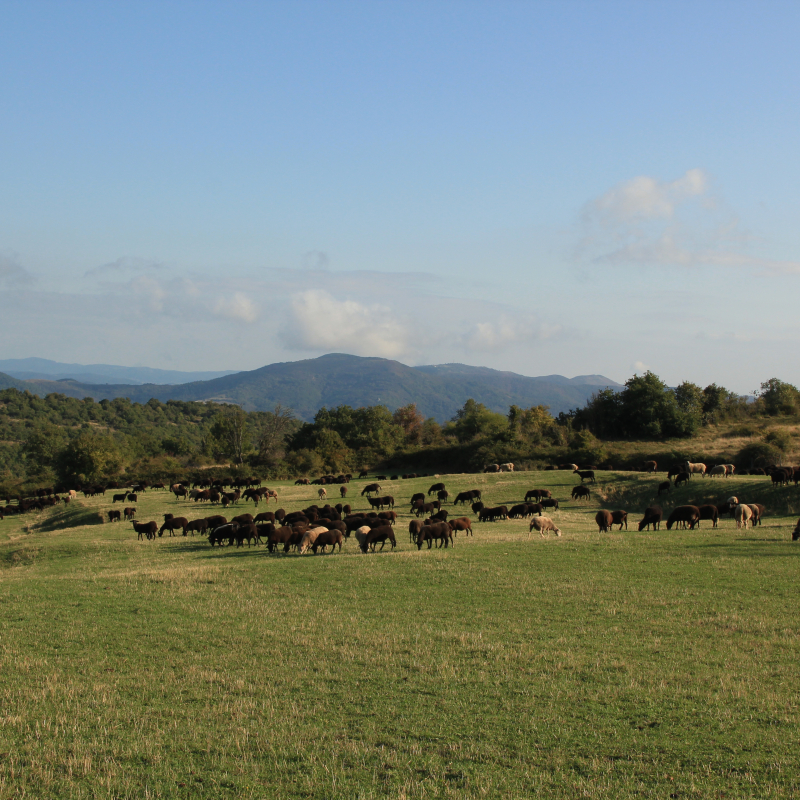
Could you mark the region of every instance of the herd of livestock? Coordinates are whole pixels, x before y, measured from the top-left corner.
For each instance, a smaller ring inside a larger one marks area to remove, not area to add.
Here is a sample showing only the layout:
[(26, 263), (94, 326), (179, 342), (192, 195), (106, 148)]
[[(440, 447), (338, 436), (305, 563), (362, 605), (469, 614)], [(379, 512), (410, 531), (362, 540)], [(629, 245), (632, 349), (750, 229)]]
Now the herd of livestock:
[[(240, 513), (229, 518), (221, 512), (191, 520), (184, 516), (166, 512), (162, 523), (136, 521), (136, 503), (140, 494), (150, 489), (169, 489), (176, 499), (185, 503), (219, 505), (224, 512), (242, 502), (264, 503), (278, 502), (278, 492), (263, 486), (257, 477), (226, 483), (219, 479), (205, 483), (161, 485), (136, 482), (127, 487), (89, 486), (81, 490), (86, 497), (105, 495), (108, 489), (125, 489), (112, 495), (112, 507), (106, 513), (109, 522), (130, 521), (139, 538), (152, 540), (165, 534), (206, 535), (211, 546), (265, 544), (270, 552), (324, 552), (341, 548), (344, 541), (353, 535), (363, 553), (396, 546), (395, 528), (398, 516), (393, 495), (383, 494), (380, 482), (388, 479), (382, 474), (360, 488), (360, 497), (365, 497), (370, 510), (356, 511), (346, 502), (352, 475), (325, 475), (313, 480), (298, 478), (295, 485), (316, 485), (320, 503), (327, 500), (328, 487), (338, 486), (339, 503), (313, 504), (301, 510), (286, 512), (282, 507), (254, 514)], [(409, 538), (418, 547), (450, 547), (458, 533), (473, 535), (471, 517), (451, 515), (445, 507), (452, 498), (444, 483), (440, 482), (411, 496)], [(559, 511), (559, 500), (547, 489), (530, 489), (522, 502), (514, 505), (484, 505), (480, 488), (457, 493), (452, 499), (453, 509), (469, 507), (479, 523), (510, 519), (530, 519), (529, 532), (563, 534), (548, 513)], [(696, 528), (706, 519), (716, 528), (720, 519), (727, 516), (735, 519), (737, 527), (760, 524), (767, 509), (761, 504), (741, 502), (733, 495), (721, 503), (676, 506), (667, 517), (666, 527)], [(658, 496), (690, 480), (692, 476), (727, 477), (736, 471), (733, 464), (716, 465), (709, 469), (705, 464), (685, 461), (670, 468), (666, 481), (658, 483)], [(0, 506), (0, 516), (71, 502), (77, 497), (77, 490), (62, 491), (63, 497), (46, 488), (37, 490), (35, 497)], [(569, 469), (581, 479), (571, 490), (571, 499), (579, 501), (592, 496), (587, 484), (596, 482), (595, 467), (564, 464), (550, 469)], [(600, 533), (629, 527), (627, 510), (599, 510), (594, 518)], [(756, 473), (770, 476), (774, 486), (800, 481), (800, 468), (770, 467)], [(650, 505), (637, 525), (639, 530), (659, 529), (664, 515), (660, 505)], [(486, 472), (514, 472), (514, 464), (487, 465)], [(643, 463), (644, 472), (657, 473), (655, 460)], [(800, 520), (792, 538), (800, 538)], [(416, 474), (404, 474), (402, 479), (421, 477)]]

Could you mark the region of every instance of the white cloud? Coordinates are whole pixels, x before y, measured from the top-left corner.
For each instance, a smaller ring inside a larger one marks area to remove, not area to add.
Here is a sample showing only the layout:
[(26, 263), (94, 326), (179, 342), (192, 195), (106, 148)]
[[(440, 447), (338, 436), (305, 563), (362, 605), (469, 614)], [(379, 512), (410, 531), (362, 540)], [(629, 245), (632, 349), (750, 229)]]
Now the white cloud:
[(28, 285), (34, 283), (36, 279), (30, 272), (19, 264), (16, 254), (10, 253), (0, 254), (0, 282), (10, 287)]
[(258, 317), (258, 311), (253, 301), (244, 294), (240, 292), (236, 292), (232, 296), (219, 299), (213, 308), (213, 312), (218, 316), (248, 323), (254, 323)]
[(670, 182), (664, 182), (649, 176), (638, 176), (615, 187), (590, 203), (585, 210), (585, 215), (598, 217), (606, 223), (623, 223), (643, 219), (668, 219), (673, 217), (677, 206), (686, 200), (706, 194), (708, 190), (708, 178), (702, 169), (690, 169), (682, 177)]
[(640, 361), (635, 361), (631, 366), (635, 373), (639, 374), (639, 373), (643, 374), (650, 370), (650, 369), (644, 362)]
[(406, 326), (390, 308), (379, 304), (367, 306), (352, 300), (338, 300), (325, 290), (309, 290), (294, 295), (290, 304), (290, 318), (282, 333), (282, 337), (287, 346), (293, 349), (331, 352), (342, 351), (353, 354), (397, 358), (409, 350), (409, 334)]
[(800, 262), (762, 258), (749, 252), (751, 238), (741, 227), (738, 219), (711, 190), (709, 178), (702, 169), (691, 169), (674, 181), (665, 182), (644, 174), (622, 183), (586, 204), (582, 216), (583, 231), (577, 254), (578, 259), (588, 258), (596, 264), (675, 266), (690, 268), (748, 268), (770, 273), (800, 273)]

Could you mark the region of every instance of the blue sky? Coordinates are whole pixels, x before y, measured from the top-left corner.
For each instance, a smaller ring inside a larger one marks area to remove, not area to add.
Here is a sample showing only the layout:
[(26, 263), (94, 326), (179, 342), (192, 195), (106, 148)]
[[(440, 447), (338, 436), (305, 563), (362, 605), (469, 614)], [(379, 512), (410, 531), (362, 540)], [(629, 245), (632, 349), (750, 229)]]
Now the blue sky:
[(800, 4), (772, 2), (561, 2), (328, 2), (276, 3), (6, 3), (0, 6), (0, 84), (0, 355), (194, 369), (244, 369), (336, 351), (392, 357), (411, 364), (459, 361), (536, 375), (602, 373), (620, 381), (648, 367), (672, 384), (688, 379), (748, 392), (772, 375), (799, 384), (797, 303), (799, 274)]

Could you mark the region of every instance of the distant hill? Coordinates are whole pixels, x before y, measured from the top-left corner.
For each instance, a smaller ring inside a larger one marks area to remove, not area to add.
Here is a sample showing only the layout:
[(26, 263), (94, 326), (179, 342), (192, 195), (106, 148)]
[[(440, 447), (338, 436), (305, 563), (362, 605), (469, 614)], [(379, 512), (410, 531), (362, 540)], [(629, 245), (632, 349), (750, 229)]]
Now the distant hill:
[(270, 410), (278, 403), (292, 408), (298, 417), (310, 421), (319, 408), (345, 404), (354, 407), (383, 404), (391, 410), (413, 402), (426, 417), (433, 417), (441, 422), (449, 420), (470, 396), (495, 411), (506, 413), (512, 403), (524, 407), (540, 404), (548, 405), (554, 414), (584, 405), (591, 394), (602, 387), (620, 388), (620, 384), (598, 375), (569, 379), (562, 376), (528, 377), (514, 373), (459, 364), (410, 367), (393, 360), (337, 354), (330, 354), (315, 359), (272, 364), (256, 370), (236, 373), (212, 379), (172, 385), (93, 384), (70, 380), (15, 380), (15, 388), (23, 388), (39, 395), (56, 392), (80, 398), (89, 396), (97, 400), (124, 397), (143, 403), (153, 397), (162, 400), (233, 402), (247, 410)]
[(45, 380), (50, 381), (67, 379), (86, 384), (140, 385), (149, 383), (167, 385), (173, 385), (197, 381), (202, 381), (233, 374), (234, 371), (216, 371), (188, 372), (176, 370), (165, 370), (146, 367), (131, 367), (102, 364), (85, 365), (59, 362), (40, 358), (25, 358), (23, 359), (0, 359), (0, 371), (14, 378), (25, 380)]

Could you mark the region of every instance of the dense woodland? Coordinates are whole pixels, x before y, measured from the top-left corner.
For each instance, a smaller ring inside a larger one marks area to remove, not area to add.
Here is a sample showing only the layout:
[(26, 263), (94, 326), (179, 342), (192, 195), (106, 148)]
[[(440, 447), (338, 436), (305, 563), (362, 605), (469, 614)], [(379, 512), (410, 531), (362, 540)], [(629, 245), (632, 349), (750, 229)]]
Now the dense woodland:
[(321, 408), (311, 423), (300, 423), (290, 410), (277, 405), (271, 412), (246, 412), (234, 405), (179, 401), (135, 403), (123, 398), (97, 401), (51, 394), (44, 398), (14, 389), (0, 390), (0, 494), (18, 494), (33, 486), (51, 485), (72, 486), (105, 479), (171, 480), (188, 478), (202, 470), (252, 474), (275, 479), (363, 469), (458, 472), (477, 471), (486, 463), (512, 461), (520, 468), (536, 468), (562, 460), (634, 469), (640, 466), (642, 450), (628, 446), (633, 441), (645, 443), (647, 456), (661, 459), (704, 458), (697, 434), (717, 427), (748, 443), (726, 456), (743, 468), (782, 462), (795, 448), (790, 425), (776, 426), (772, 421), (796, 422), (800, 411), (800, 391), (776, 378), (763, 383), (753, 398), (744, 398), (714, 384), (703, 388), (687, 382), (671, 390), (652, 372), (630, 378), (621, 391), (598, 391), (584, 407), (553, 417), (546, 406), (511, 407), (505, 416), (469, 399), (446, 425), (423, 417), (412, 403), (391, 412), (386, 406)]

